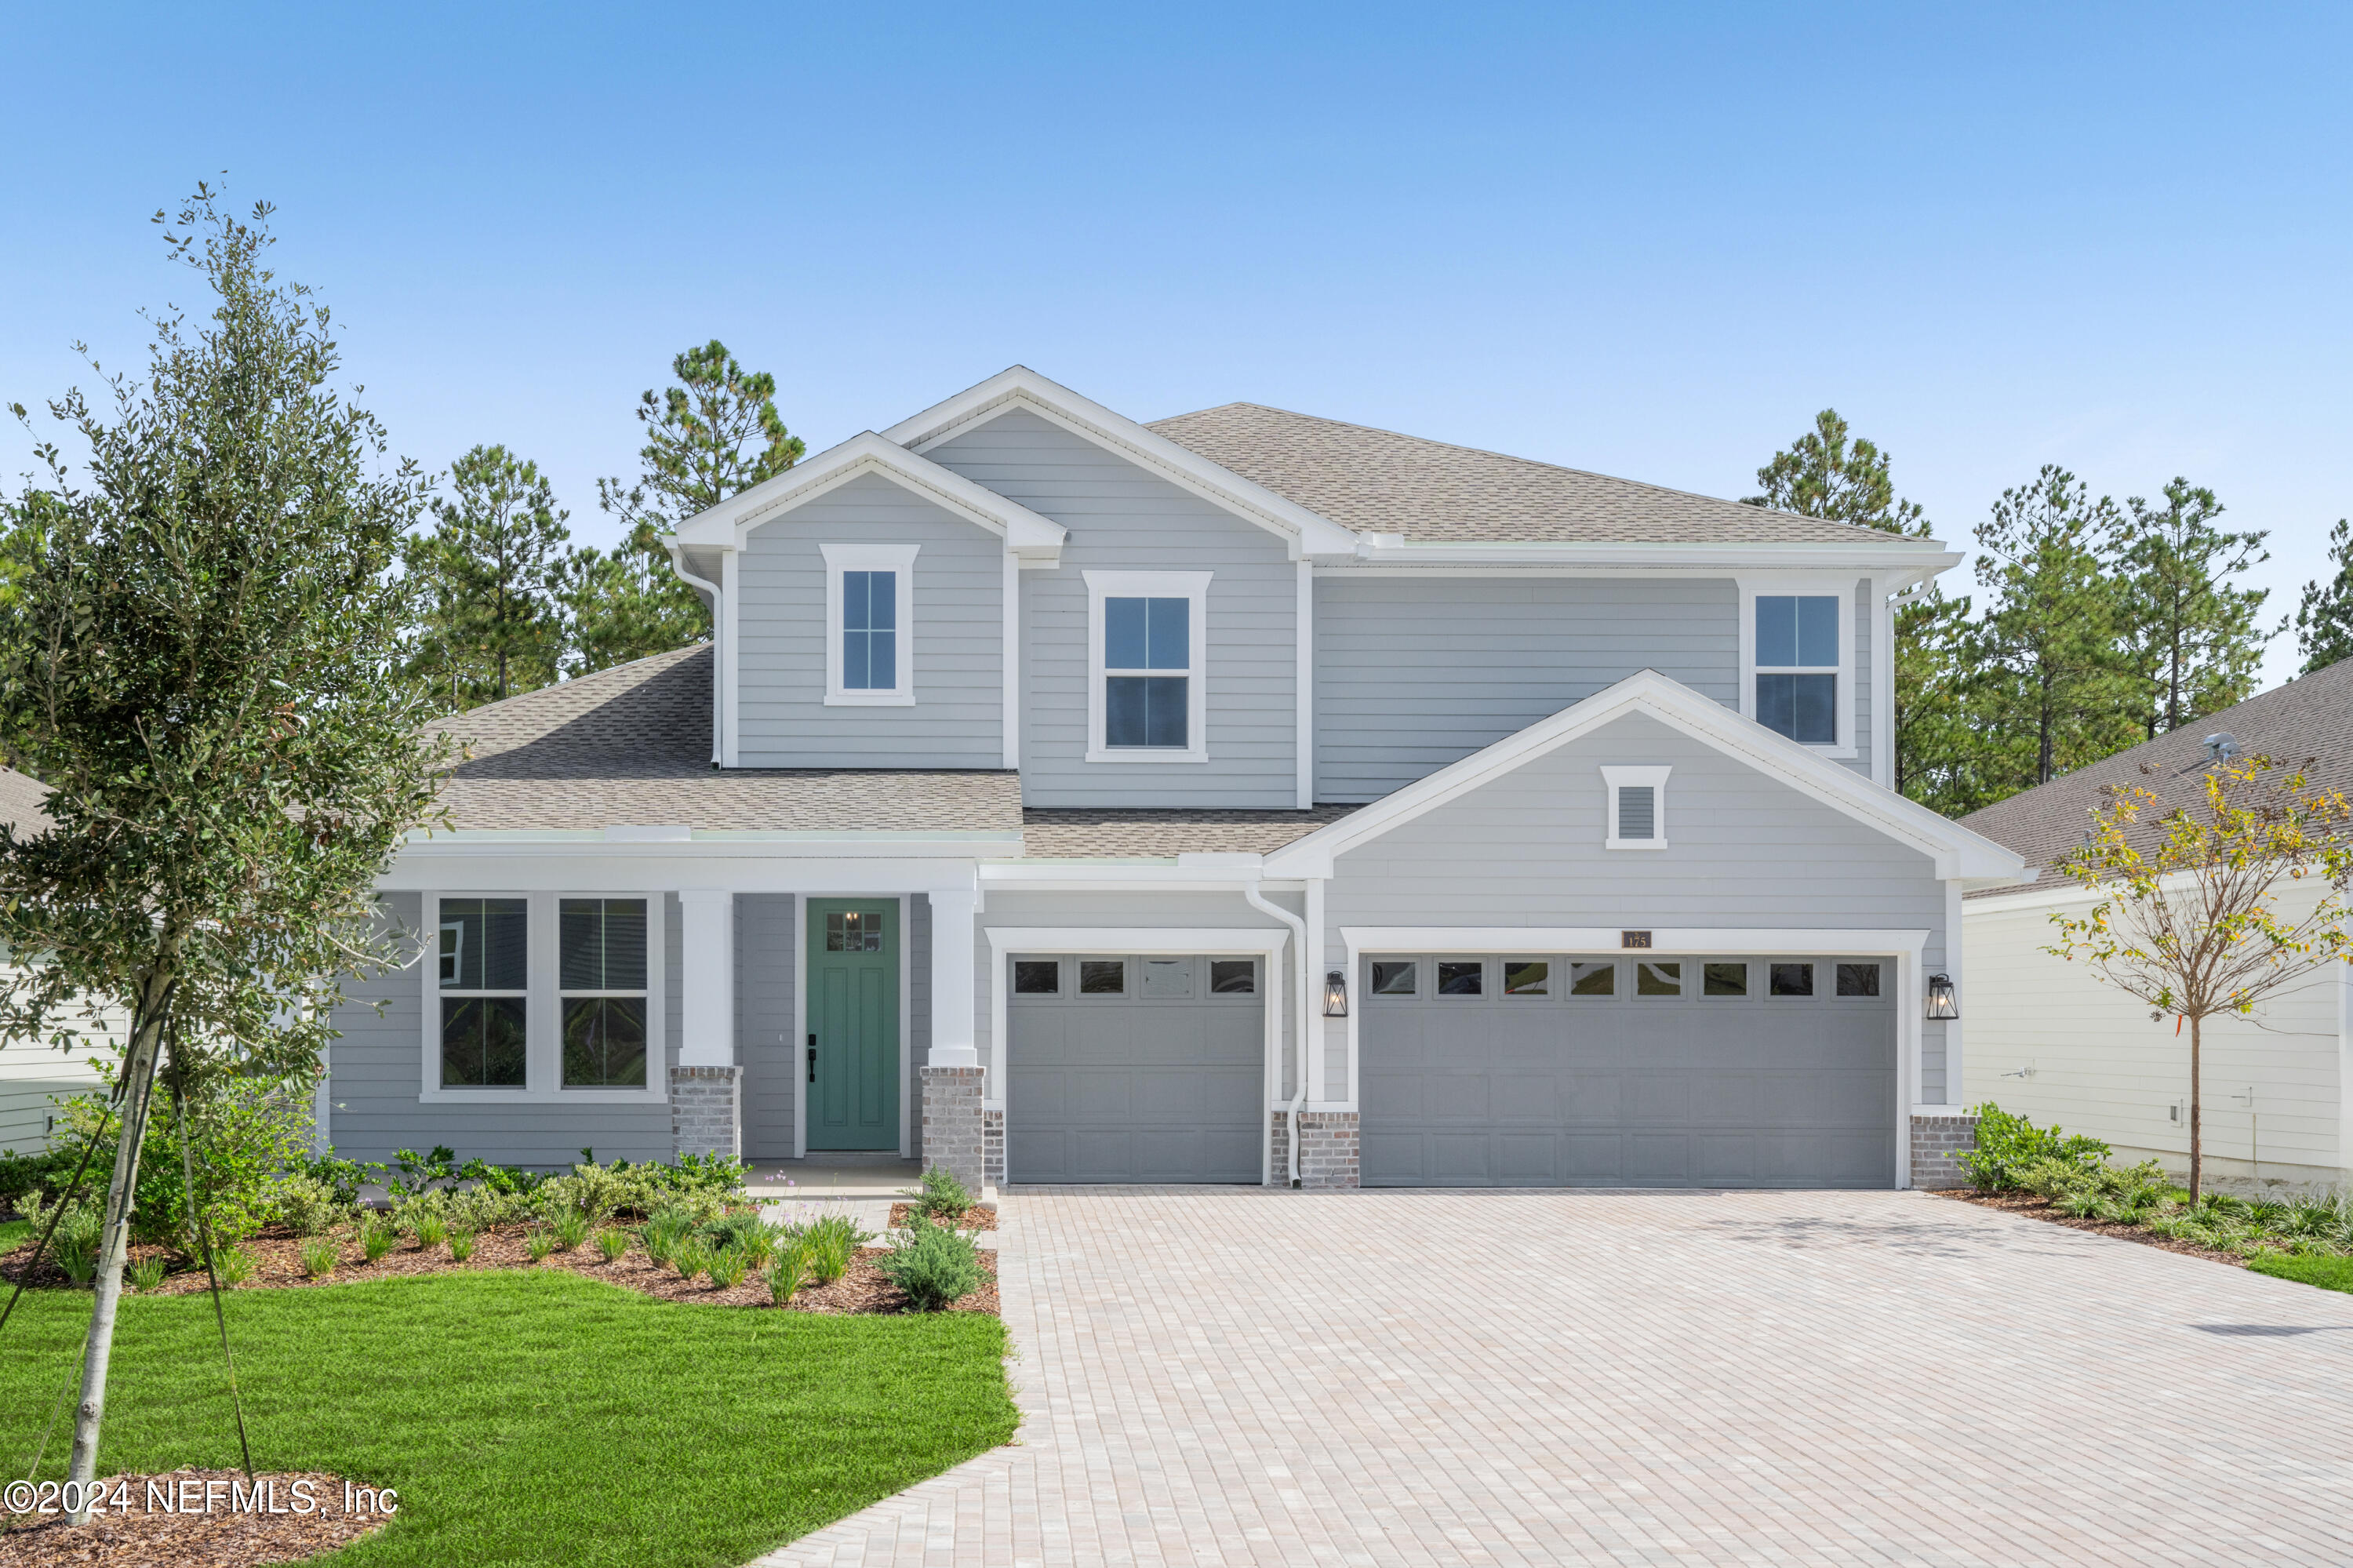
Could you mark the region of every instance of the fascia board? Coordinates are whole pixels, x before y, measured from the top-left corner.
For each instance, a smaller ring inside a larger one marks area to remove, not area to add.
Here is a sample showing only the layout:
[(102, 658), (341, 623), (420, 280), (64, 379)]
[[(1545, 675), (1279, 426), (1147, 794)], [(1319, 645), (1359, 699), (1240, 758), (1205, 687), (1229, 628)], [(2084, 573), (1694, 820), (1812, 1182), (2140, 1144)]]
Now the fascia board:
[(1008, 548), (1024, 556), (1058, 552), (1068, 535), (1065, 529), (1029, 509), (867, 430), (681, 524), (676, 536), (684, 544), (741, 548), (745, 533), (867, 472), (879, 473), (970, 522), (1005, 538)]
[(1405, 568), (1500, 569), (1556, 567), (1626, 570), (1663, 570), (1674, 573), (1736, 570), (1851, 570), (1857, 574), (1893, 574), (1899, 581), (1931, 577), (1963, 563), (1966, 556), (1941, 547), (1802, 543), (1762, 544), (1558, 542), (1377, 543), (1347, 559), (1318, 563), (1318, 570), (1377, 572)]
[(1140, 424), (1023, 366), (1016, 366), (884, 430), (883, 437), (916, 452), (928, 450), (1019, 404), (1154, 471), (1290, 539), (1302, 554), (1351, 553), (1358, 547), (1356, 534), (1146, 429)]
[(1329, 876), (1334, 857), (1625, 715), (1645, 714), (1932, 857), (1938, 878), (1972, 877), (2014, 878), (2023, 873), (2023, 860), (2011, 852), (1775, 734), (1667, 677), (1646, 670), (1616, 683), (1560, 713), (1504, 739), (1268, 856), (1264, 866), (1271, 876)]

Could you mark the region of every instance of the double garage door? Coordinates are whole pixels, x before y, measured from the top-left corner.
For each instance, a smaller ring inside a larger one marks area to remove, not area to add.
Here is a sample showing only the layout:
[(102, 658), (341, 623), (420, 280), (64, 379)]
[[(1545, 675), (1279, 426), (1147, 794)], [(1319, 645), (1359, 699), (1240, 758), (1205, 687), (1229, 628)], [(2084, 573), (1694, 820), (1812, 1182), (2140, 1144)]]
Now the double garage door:
[(1008, 973), (1007, 1180), (1022, 1182), (1259, 1182), (1263, 1177), (1265, 1089), (1263, 962), (1250, 957), (1015, 955)]
[(1898, 1078), (1894, 964), (1873, 958), (1398, 954), (1369, 956), (1358, 970), (1362, 1180), (1377, 1185), (1502, 1185), (1889, 1187), (1895, 1181)]

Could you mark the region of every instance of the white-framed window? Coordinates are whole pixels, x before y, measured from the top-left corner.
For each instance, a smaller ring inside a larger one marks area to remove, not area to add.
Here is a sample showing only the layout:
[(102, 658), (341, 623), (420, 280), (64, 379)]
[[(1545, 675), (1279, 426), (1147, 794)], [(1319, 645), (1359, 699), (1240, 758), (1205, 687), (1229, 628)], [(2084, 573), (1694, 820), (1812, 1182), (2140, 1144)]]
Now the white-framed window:
[(1211, 572), (1086, 572), (1089, 598), (1089, 762), (1207, 762), (1206, 741), (1206, 604)]
[(1605, 783), (1608, 829), (1604, 848), (1610, 850), (1662, 850), (1668, 847), (1666, 822), (1666, 785), (1672, 768), (1669, 766), (1609, 766), (1599, 768)]
[(827, 704), (830, 705), (913, 705), (915, 700), (913, 679), (913, 569), (920, 545), (819, 543), (826, 567)]
[(1834, 757), (1854, 756), (1854, 582), (1838, 578), (1793, 575), (1787, 577), (1757, 577), (1743, 580), (1741, 638), (1742, 664), (1741, 711), (1764, 726)]
[(664, 994), (662, 893), (468, 893), (425, 895), (425, 928), (435, 935), (435, 961), (420, 965), (424, 993), (421, 1098), (427, 1100), (660, 1100), (667, 1093), (661, 999)]

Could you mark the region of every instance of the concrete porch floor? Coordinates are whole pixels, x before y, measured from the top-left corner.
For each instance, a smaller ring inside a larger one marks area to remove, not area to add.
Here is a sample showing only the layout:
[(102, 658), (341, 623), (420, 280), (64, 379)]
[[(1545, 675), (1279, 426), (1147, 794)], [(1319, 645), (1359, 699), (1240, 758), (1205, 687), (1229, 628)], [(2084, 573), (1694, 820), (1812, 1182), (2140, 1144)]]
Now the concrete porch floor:
[(923, 1169), (919, 1160), (902, 1159), (894, 1153), (870, 1154), (818, 1152), (803, 1159), (752, 1160), (746, 1183), (746, 1196), (765, 1202), (804, 1200), (876, 1200), (891, 1198), (920, 1182)]

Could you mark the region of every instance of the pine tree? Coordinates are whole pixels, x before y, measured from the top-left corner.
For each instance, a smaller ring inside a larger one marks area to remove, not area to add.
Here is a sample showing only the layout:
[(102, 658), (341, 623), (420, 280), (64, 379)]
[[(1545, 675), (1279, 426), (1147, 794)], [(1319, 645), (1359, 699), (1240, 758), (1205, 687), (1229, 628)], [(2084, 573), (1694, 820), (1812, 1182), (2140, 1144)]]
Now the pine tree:
[(575, 622), (574, 673), (586, 673), (702, 641), (710, 636), (710, 611), (695, 590), (677, 576), (669, 558), (669, 539), (680, 523), (791, 467), (807, 450), (801, 440), (789, 434), (776, 408), (774, 376), (744, 371), (717, 339), (675, 356), (672, 371), (682, 385), (642, 394), (637, 415), (649, 432), (638, 481), (598, 480), (599, 505), (620, 521), (626, 535), (613, 552), (577, 551), (567, 567), (567, 594)]
[(2267, 590), (2232, 587), (2232, 580), (2270, 556), (2261, 548), (2266, 532), (2232, 533), (2215, 526), (2224, 509), (2212, 492), (2178, 477), (2165, 487), (2162, 506), (2132, 496), (2103, 548), (2116, 583), (2118, 648), (2137, 690), (2130, 701), (2144, 738), (2151, 738), (2244, 699), (2253, 689), (2267, 637), (2257, 622)]
[(2303, 661), (2300, 673), (2309, 673), (2353, 656), (2353, 535), (2348, 535), (2348, 521), (2341, 518), (2331, 532), (2329, 557), (2337, 568), (2332, 580), (2307, 582), (2294, 620)]
[(564, 649), (568, 513), (557, 509), (551, 485), (534, 465), (495, 445), (476, 447), (450, 466), (448, 496), (435, 503), (436, 527), (407, 540), (403, 555), (417, 604), (417, 651), (411, 669), (427, 681), (438, 705), (455, 712), (554, 683)]
[(1891, 474), (1892, 458), (1865, 438), (1850, 438), (1849, 423), (1831, 408), (1817, 414), (1815, 427), (1757, 471), (1764, 494), (1745, 498), (1747, 504), (1856, 524), (1906, 536), (1926, 537), (1931, 530), (1920, 506), (1894, 496)]

